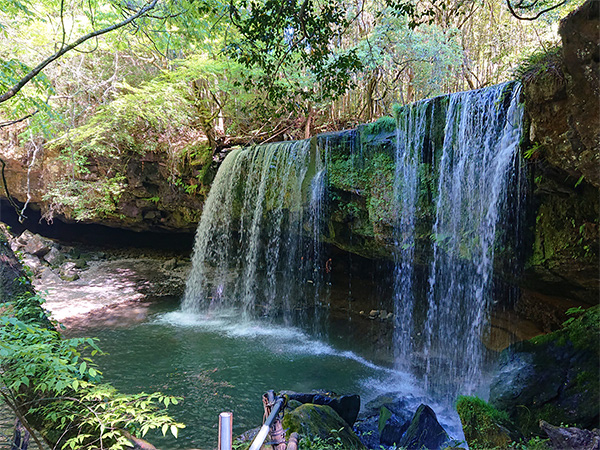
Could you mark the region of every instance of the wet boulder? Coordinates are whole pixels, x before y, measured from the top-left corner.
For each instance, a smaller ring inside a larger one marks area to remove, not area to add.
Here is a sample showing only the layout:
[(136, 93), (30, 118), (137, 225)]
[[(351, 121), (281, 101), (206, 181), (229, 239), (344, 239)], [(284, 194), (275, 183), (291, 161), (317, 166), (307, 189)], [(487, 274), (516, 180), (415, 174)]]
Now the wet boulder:
[(591, 401), (599, 398), (600, 336), (600, 306), (595, 306), (571, 321), (561, 330), (513, 345), (502, 353), (500, 366), (492, 382), (490, 392), (490, 404), (501, 411), (505, 411), (520, 433), (526, 436), (539, 433), (539, 420), (590, 429), (600, 426), (597, 401)]
[(381, 395), (368, 403), (355, 427), (362, 442), (370, 449), (393, 448), (438, 449), (450, 441), (449, 436), (439, 423), (435, 414), (429, 406), (421, 404), (413, 414), (416, 398), (403, 396), (400, 392)]
[(378, 426), (380, 433), (379, 440), (381, 444), (390, 446), (398, 443), (402, 441), (402, 438), (409, 427), (411, 421), (395, 414), (384, 406), (383, 405), (379, 417)]
[(368, 448), (375, 449), (380, 449), (380, 445), (392, 445), (399, 442), (410, 423), (413, 413), (409, 403), (409, 399), (400, 393), (387, 393), (379, 396), (367, 403), (358, 421), (354, 427), (361, 440)]
[(425, 448), (431, 450), (437, 450), (442, 448), (442, 446), (450, 440), (449, 436), (439, 423), (433, 410), (425, 404), (421, 404), (415, 413), (408, 428), (401, 439), (398, 443), (397, 447), (405, 447), (411, 449), (418, 449)]

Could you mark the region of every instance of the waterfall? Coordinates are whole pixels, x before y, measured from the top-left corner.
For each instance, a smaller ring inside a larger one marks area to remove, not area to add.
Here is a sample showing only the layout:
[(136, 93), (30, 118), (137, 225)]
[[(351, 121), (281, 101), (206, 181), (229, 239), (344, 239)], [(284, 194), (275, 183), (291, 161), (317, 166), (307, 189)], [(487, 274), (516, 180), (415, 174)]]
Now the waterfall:
[[(319, 271), (319, 254), (318, 234), (321, 218), (324, 172), (322, 165), (316, 167), (317, 175), (312, 177), (312, 184), (307, 188), (311, 143), (307, 141), (283, 142), (232, 150), (224, 160), (217, 174), (206, 202), (196, 236), (191, 272), (187, 283), (182, 307), (184, 311), (195, 313), (233, 308), (240, 310), (244, 319), (255, 317), (278, 317), (288, 323), (294, 322), (296, 312), (312, 307), (314, 299), (319, 297), (313, 292), (319, 287), (315, 280), (315, 271)], [(307, 289), (313, 291), (312, 295), (305, 294)]]
[(427, 113), (433, 102), (429, 99), (405, 107), (400, 111), (396, 131), (395, 175), (394, 182), (394, 205), (396, 213), (394, 231), (395, 243), (394, 310), (395, 320), (395, 357), (397, 365), (404, 370), (409, 369), (411, 365), (411, 354), (413, 350), (413, 344), (415, 296), (414, 274), (415, 234), (419, 180), (419, 170), (422, 154), (422, 150), (425, 144), (427, 123), (430, 118)]
[(429, 276), (423, 350), (426, 362), (425, 377), (431, 391), (452, 397), (457, 392), (472, 393), (481, 382), (484, 350), (481, 342), (492, 300), (492, 277), (497, 230), (510, 225), (504, 223), (501, 208), (507, 194), (507, 186), (511, 175), (518, 167), (518, 150), (521, 137), (522, 108), (519, 103), (520, 89), (512, 83), (451, 95), (446, 115), (443, 145), (439, 162), (434, 224), (432, 229), (433, 253)]
[[(485, 360), (481, 339), (486, 329), (489, 310), (493, 302), (493, 271), (500, 239), (514, 237), (517, 214), (503, 212), (516, 202), (508, 184), (521, 179), (518, 153), (523, 109), (519, 103), (520, 87), (516, 82), (422, 101), (398, 109), (396, 126), (393, 187), (377, 183), (377, 189), (387, 189), (393, 201), (380, 207), (393, 212), (390, 225), (394, 246), (394, 343), (396, 367), (423, 377), (430, 391), (447, 398), (474, 391), (479, 384)], [(311, 140), (277, 143), (232, 150), (223, 162), (215, 178), (198, 227), (192, 264), (182, 307), (184, 311), (197, 313), (234, 308), (245, 319), (263, 317), (309, 328), (321, 335), (328, 308), (326, 273), (329, 269), (322, 243), (330, 222), (328, 203), (328, 162), (334, 147), (344, 153), (348, 176), (341, 188), (348, 199), (363, 195), (354, 185), (354, 175), (365, 169), (370, 151), (367, 144), (363, 154), (361, 130), (335, 136), (322, 135)], [(386, 149), (394, 148), (391, 136)], [(515, 249), (514, 241), (506, 246)]]

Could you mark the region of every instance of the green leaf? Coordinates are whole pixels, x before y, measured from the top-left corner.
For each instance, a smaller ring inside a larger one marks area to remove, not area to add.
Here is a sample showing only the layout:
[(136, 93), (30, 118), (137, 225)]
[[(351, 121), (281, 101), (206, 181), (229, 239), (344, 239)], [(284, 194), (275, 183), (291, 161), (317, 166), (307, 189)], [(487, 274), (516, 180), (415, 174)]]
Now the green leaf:
[(170, 430), (172, 435), (176, 438), (178, 437), (178, 429), (176, 425), (171, 425)]

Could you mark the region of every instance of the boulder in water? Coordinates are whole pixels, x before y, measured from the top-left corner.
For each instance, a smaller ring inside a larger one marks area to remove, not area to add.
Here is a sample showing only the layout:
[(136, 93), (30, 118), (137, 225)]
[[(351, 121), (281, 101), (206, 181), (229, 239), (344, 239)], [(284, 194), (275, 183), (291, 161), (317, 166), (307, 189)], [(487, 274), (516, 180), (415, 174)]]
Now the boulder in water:
[(402, 396), (402, 393), (389, 393), (380, 395), (366, 404), (364, 410), (355, 426), (356, 431), (363, 443), (369, 448), (376, 449), (380, 449), (380, 445), (391, 445), (398, 442), (408, 427), (413, 414), (407, 398)]
[(410, 404), (414, 404), (414, 398), (406, 397), (399, 393), (391, 393), (382, 395), (367, 403), (359, 421), (356, 425), (356, 431), (364, 445), (371, 449), (392, 448), (400, 448), (419, 449), (423, 448), (432, 449), (439, 449), (445, 443), (449, 441), (448, 435), (438, 422), (434, 412), (428, 406), (421, 404), (415, 413)]
[(398, 443), (401, 441), (404, 434), (407, 430), (411, 422), (395, 414), (384, 406), (382, 406), (379, 418), (379, 429), (380, 435), (379, 440), (382, 445), (393, 445)]

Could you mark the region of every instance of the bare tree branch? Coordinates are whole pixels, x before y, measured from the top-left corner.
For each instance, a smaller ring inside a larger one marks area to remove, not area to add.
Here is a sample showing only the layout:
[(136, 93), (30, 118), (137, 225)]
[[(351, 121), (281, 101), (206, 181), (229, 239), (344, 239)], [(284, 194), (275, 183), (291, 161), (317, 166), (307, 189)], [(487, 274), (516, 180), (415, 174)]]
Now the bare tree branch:
[(6, 101), (14, 96), (47, 66), (51, 63), (59, 58), (69, 51), (75, 48), (90, 39), (107, 33), (115, 30), (127, 25), (154, 8), (157, 4), (159, 0), (153, 0), (144, 7), (140, 9), (137, 13), (132, 15), (120, 22), (105, 28), (91, 32), (81, 37), (72, 43), (67, 45), (62, 45), (60, 49), (55, 53), (42, 62), (27, 74), (16, 84), (6, 92), (0, 96), (0, 104)]
[(32, 117), (40, 111), (38, 110), (37, 110), (32, 113), (25, 116), (19, 119), (9, 121), (1, 122), (0, 123), (0, 128), (1, 128), (13, 125), (24, 121)]
[[(533, 16), (529, 17), (521, 16), (517, 14), (510, 0), (506, 0), (507, 6), (511, 14), (516, 18), (520, 20), (534, 21), (544, 14), (558, 8), (563, 5), (567, 2), (567, 0), (563, 0), (560, 2), (547, 8), (540, 11)], [(535, 5), (538, 2), (536, 1), (531, 4), (523, 8), (529, 9)], [(522, 1), (515, 5), (517, 7), (521, 6), (523, 2)]]

